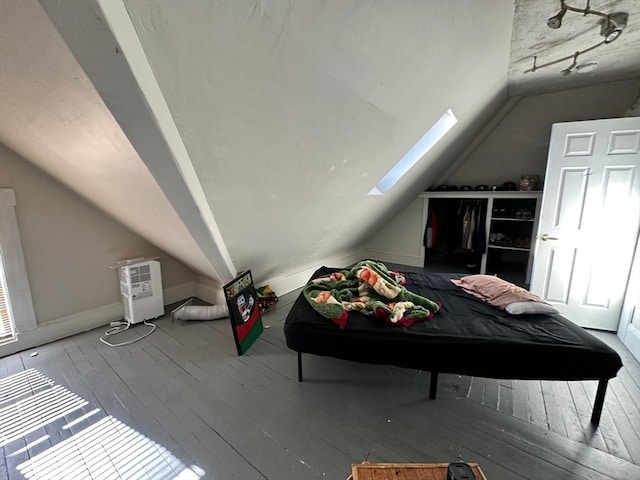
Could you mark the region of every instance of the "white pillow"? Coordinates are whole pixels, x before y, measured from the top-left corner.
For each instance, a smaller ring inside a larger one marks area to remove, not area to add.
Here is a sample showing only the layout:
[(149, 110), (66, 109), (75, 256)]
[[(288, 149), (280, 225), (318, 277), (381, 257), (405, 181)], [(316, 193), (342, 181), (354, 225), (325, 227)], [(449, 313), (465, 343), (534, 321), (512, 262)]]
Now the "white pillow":
[(525, 301), (523, 302), (514, 302), (507, 305), (505, 309), (508, 313), (513, 315), (528, 314), (555, 314), (560, 313), (555, 308), (548, 304), (539, 302), (531, 301)]

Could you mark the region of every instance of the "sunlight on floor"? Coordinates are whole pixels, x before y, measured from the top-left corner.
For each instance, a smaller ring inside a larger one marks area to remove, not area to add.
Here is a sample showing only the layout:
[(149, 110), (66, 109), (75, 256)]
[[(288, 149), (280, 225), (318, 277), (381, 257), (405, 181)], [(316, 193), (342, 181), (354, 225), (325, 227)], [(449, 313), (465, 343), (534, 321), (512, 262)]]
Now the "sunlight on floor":
[[(111, 416), (107, 416), (62, 442), (33, 457), (28, 461), (18, 465), (18, 470), (27, 478), (137, 478), (163, 479), (176, 478), (200, 478), (194, 473), (191, 477), (182, 476), (185, 466), (165, 448), (124, 424)], [(59, 459), (65, 459), (63, 464)]]
[[(198, 480), (206, 473), (195, 465), (187, 467), (167, 449), (113, 417), (96, 408), (86, 411), (82, 410), (90, 403), (58, 385), (34, 369), (30, 369), (0, 380), (0, 446), (4, 446), (7, 457), (18, 459), (17, 471), (26, 479), (97, 478), (103, 479)], [(60, 427), (51, 424), (63, 418), (65, 423)], [(12, 451), (12, 441), (19, 447)]]

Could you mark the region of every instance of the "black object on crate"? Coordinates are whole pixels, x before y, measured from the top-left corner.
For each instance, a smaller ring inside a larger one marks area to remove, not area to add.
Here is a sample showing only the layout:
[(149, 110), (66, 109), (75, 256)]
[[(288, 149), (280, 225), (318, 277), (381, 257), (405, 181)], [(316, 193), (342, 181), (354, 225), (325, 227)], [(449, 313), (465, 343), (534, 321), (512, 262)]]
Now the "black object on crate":
[(466, 463), (459, 462), (457, 463), (449, 463), (447, 470), (447, 480), (475, 480), (476, 478), (470, 466)]

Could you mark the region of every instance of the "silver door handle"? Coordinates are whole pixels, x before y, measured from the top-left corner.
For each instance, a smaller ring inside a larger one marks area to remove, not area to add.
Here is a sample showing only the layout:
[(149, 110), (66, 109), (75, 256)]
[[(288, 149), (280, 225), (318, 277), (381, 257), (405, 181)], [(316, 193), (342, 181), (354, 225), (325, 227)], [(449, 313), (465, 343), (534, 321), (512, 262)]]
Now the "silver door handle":
[(543, 241), (554, 240), (558, 240), (558, 238), (556, 237), (552, 237), (545, 233), (546, 234), (541, 235), (540, 239)]

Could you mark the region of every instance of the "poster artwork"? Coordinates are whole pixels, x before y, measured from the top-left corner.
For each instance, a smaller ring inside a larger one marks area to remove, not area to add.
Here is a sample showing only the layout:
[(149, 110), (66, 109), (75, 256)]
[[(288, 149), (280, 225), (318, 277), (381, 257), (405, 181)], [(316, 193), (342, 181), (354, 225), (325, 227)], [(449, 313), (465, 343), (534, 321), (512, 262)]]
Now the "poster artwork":
[(246, 353), (250, 347), (260, 335), (263, 331), (263, 327), (259, 307), (258, 309), (257, 297), (250, 270), (242, 273), (231, 282), (224, 286), (224, 290), (236, 346), (239, 355)]

